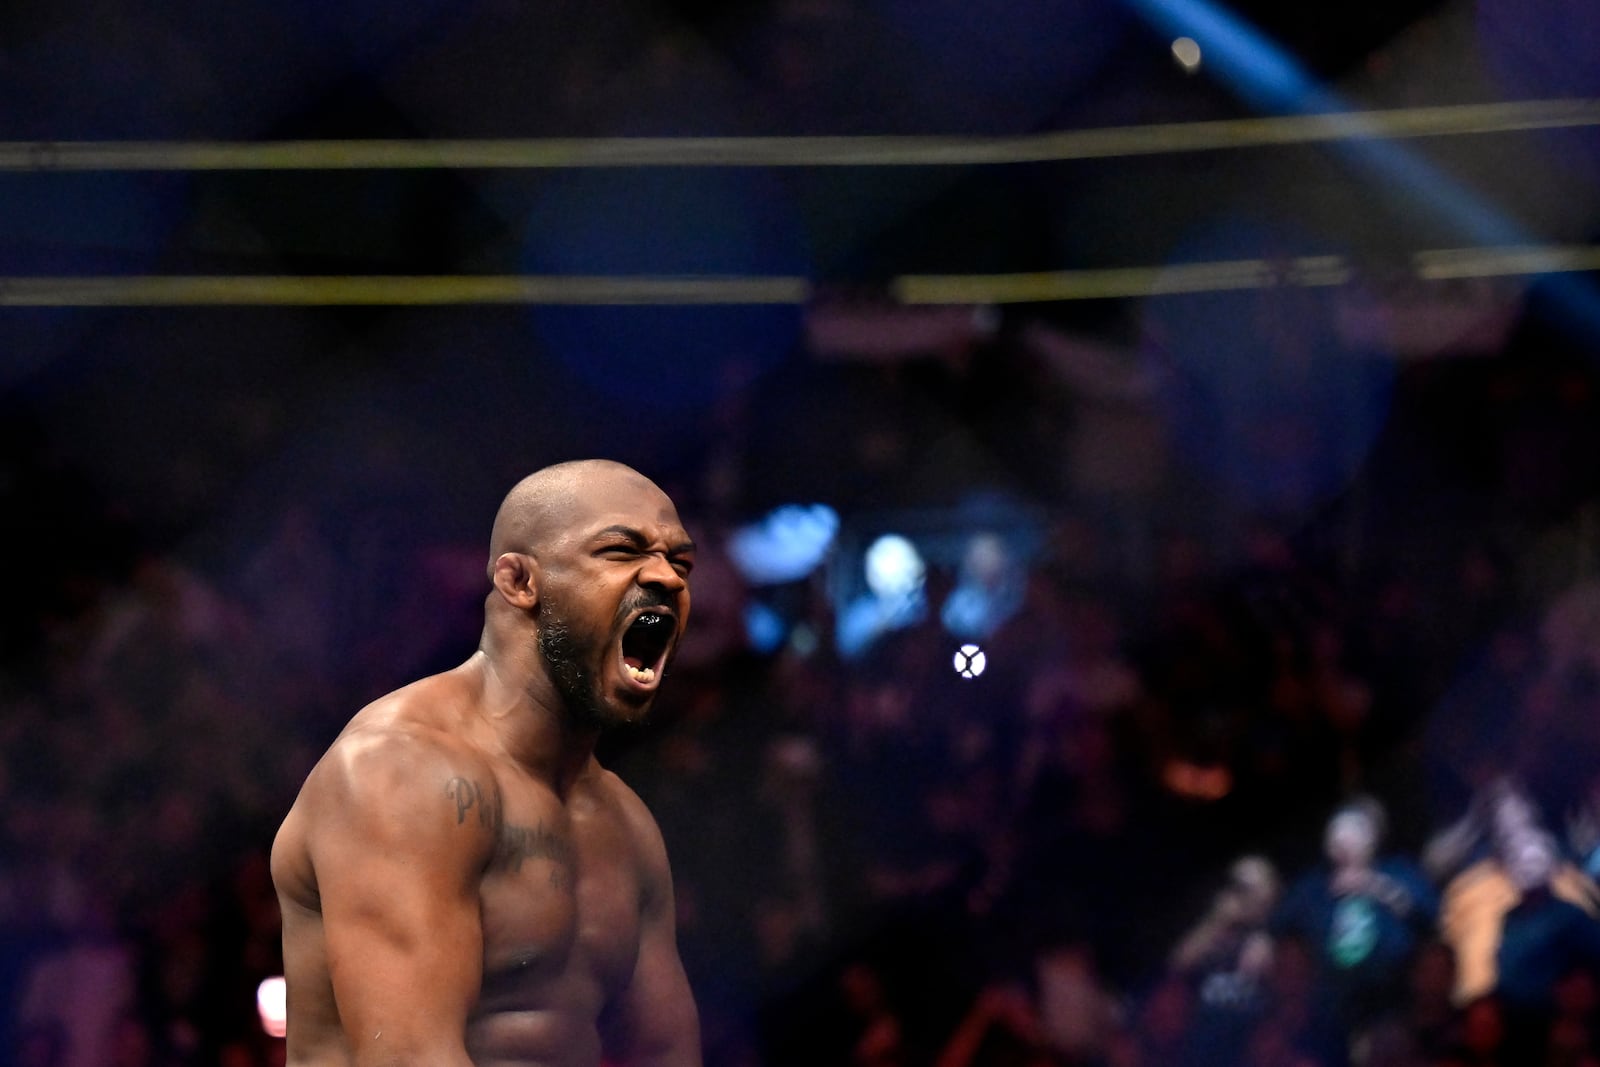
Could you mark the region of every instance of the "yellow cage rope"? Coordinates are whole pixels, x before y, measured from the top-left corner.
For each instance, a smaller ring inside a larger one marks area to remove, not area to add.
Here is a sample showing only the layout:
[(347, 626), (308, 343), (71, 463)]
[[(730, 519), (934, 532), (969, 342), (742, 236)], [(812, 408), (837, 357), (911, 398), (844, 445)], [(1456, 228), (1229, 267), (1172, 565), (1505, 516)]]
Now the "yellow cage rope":
[(1600, 125), (1600, 99), (1549, 99), (1541, 100), (1087, 129), (1007, 137), (867, 136), (840, 137), (709, 137), (449, 140), (320, 140), (277, 142), (145, 142), (77, 141), (0, 142), (0, 171), (106, 171), (516, 169), (703, 166), (760, 167), (993, 165), (1244, 148), (1334, 141), (1494, 134), (1539, 129)]
[[(815, 297), (815, 283), (803, 277), (623, 277), (434, 275), (430, 276), (184, 276), (0, 277), (0, 307), (562, 305), (804, 305)], [(1345, 285), (1359, 274), (1356, 266), (1341, 256), (1315, 256), (1274, 261), (1257, 259), (1114, 269), (983, 275), (905, 275), (889, 282), (888, 293), (903, 304), (997, 304), (1147, 297), (1153, 295), (1271, 288), (1282, 286), (1319, 287)], [(1546, 273), (1600, 271), (1600, 245), (1425, 250), (1413, 256), (1412, 277), (1424, 281), (1522, 276)]]

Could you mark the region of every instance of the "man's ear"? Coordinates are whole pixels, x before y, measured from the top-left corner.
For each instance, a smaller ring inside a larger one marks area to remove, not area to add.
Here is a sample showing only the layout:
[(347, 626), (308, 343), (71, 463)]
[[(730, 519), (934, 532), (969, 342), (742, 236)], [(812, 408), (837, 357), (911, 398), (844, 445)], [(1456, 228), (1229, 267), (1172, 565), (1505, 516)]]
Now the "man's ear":
[(507, 602), (523, 610), (532, 610), (537, 603), (537, 564), (531, 556), (522, 553), (508, 552), (500, 555), (495, 561), (492, 578), (494, 587)]

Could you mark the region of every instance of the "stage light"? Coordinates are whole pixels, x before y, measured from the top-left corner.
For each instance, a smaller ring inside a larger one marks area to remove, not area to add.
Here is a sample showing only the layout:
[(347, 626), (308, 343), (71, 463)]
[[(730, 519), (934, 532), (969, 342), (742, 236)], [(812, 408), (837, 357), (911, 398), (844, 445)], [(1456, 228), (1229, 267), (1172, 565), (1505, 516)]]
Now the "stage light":
[(985, 639), (1021, 608), (1026, 580), (1025, 563), (1003, 537), (991, 531), (980, 531), (967, 540), (959, 566), (957, 580), (940, 610), (941, 621), (947, 631), (959, 639)]
[(1191, 74), (1198, 70), (1202, 61), (1202, 54), (1199, 44), (1191, 37), (1183, 36), (1174, 40), (1171, 46), (1171, 51), (1175, 60), (1184, 71)]
[(280, 1038), (286, 1036), (287, 1016), (285, 979), (279, 976), (268, 978), (261, 982), (258, 988), (256, 998), (258, 1015), (264, 1031), (271, 1037)]
[(788, 625), (778, 612), (769, 605), (752, 600), (745, 606), (744, 617), (745, 630), (750, 646), (759, 653), (769, 654), (781, 647), (788, 633)]
[(791, 504), (778, 507), (759, 520), (734, 531), (728, 543), (729, 556), (745, 579), (755, 585), (772, 585), (796, 581), (809, 575), (825, 558), (839, 529), (840, 519), (834, 509), (822, 504)]
[(957, 674), (964, 679), (972, 679), (981, 675), (986, 667), (986, 655), (979, 645), (969, 643), (961, 646), (956, 652), (953, 658), (953, 666)]
[(886, 534), (876, 539), (867, 550), (864, 561), (866, 582), (875, 596), (885, 599), (899, 599), (915, 594), (922, 588), (927, 568), (920, 552), (910, 540), (898, 534)]
[(899, 534), (887, 533), (875, 539), (867, 549), (862, 560), (863, 575), (867, 589), (851, 597), (840, 610), (835, 633), (836, 648), (847, 658), (855, 658), (885, 634), (918, 623), (927, 611), (924, 589), (927, 567), (921, 552), (913, 542)]

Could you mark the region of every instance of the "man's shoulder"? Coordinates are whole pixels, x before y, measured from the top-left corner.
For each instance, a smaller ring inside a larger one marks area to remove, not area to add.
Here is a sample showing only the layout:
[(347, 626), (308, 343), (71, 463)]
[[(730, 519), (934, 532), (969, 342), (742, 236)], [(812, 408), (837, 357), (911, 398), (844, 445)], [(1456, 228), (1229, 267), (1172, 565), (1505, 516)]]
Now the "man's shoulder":
[(355, 715), (312, 768), (275, 838), (272, 861), (275, 881), (293, 897), (312, 901), (329, 872), (359, 870), (364, 857), (374, 852), (416, 856), (428, 863), (469, 872), (477, 870), (493, 851), (494, 831), (490, 814), (498, 805), (493, 762), (472, 728), (474, 709), (469, 692), (448, 676), (432, 676), (381, 697)]
[(482, 751), (459, 735), (432, 723), (409, 720), (390, 720), (351, 725), (332, 743), (313, 773), (313, 778), (320, 775), (328, 785), (354, 789), (380, 785), (392, 778), (398, 781), (412, 780), (431, 771), (448, 770), (463, 772), (482, 771), (487, 761)]
[(359, 711), (332, 742), (308, 776), (290, 816), (314, 823), (367, 810), (404, 811), (414, 802), (429, 803), (436, 795), (449, 795), (452, 790), (482, 790), (493, 781), (491, 760), (469, 729), (469, 703), (448, 676), (432, 676), (385, 695)]
[(331, 866), (344, 869), (374, 849), (390, 855), (415, 854), (431, 862), (475, 870), (493, 849), (493, 829), (488, 818), (496, 803), (491, 765), (480, 749), (435, 724), (398, 717), (353, 722), (332, 744), (309, 776), (277, 837), (273, 864), (286, 872), (317, 870), (316, 881), (322, 881)]
[(348, 722), (324, 754), (316, 769), (346, 772), (379, 769), (392, 759), (406, 762), (421, 758), (473, 760), (482, 758), (481, 750), (472, 742), (467, 726), (471, 711), (470, 702), (459, 682), (447, 674), (430, 676), (385, 694), (359, 710)]
[(395, 729), (414, 730), (431, 727), (447, 734), (459, 731), (466, 716), (473, 709), (469, 687), (458, 673), (452, 671), (428, 676), (406, 684), (379, 697), (359, 710), (347, 723), (344, 734), (359, 730)]
[(330, 746), (308, 780), (307, 789), (338, 800), (343, 805), (393, 804), (397, 794), (410, 794), (426, 783), (444, 783), (443, 789), (458, 778), (482, 784), (494, 778), (487, 754), (463, 732), (427, 716), (394, 713), (355, 718)]

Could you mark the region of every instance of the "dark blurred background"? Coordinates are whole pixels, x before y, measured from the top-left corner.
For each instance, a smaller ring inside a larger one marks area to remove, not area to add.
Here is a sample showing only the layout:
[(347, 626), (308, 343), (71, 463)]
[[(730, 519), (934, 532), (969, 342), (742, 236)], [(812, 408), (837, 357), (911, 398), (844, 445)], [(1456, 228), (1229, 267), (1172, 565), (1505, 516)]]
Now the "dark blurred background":
[[(597, 454), (635, 464), (667, 488), (704, 548), (691, 639), (649, 726), (607, 738), (603, 755), (653, 806), (675, 859), (681, 945), (702, 1008), (709, 1065), (1591, 1064), (1600, 1062), (1600, 816), (1600, 254), (1600, 14), (1590, 5), (1477, 0), (1209, 5), (1200, 0), (848, 0), (198, 4), (20, 0), (0, 8), (0, 512), (7, 607), (0, 617), (0, 1047), (14, 1064), (259, 1066), (283, 1061), (257, 992), (282, 970), (267, 849), (301, 779), (349, 715), (388, 689), (466, 658), (478, 638), (488, 524), (505, 489), (544, 463)], [(190, 166), (183, 145), (506, 140), (644, 138), (760, 138), (799, 165), (423, 167)], [(631, 303), (611, 281), (787, 279), (796, 296)], [(582, 302), (448, 300), (441, 277), (587, 278)], [(833, 136), (853, 151), (911, 136), (954, 153), (938, 164), (804, 159)], [(1382, 805), (1377, 851), (1352, 858), (1323, 836), (1354, 797)], [(303, 296), (352, 275), (421, 279), (412, 304)], [(215, 299), (203, 278), (311, 278), (301, 297)], [(1044, 134), (1134, 127), (1141, 135), (1093, 152), (1050, 151)], [(147, 149), (143, 162), (71, 163), (78, 141)], [(1398, 116), (1399, 125), (1333, 134), (1316, 117), (1346, 111)], [(972, 151), (1003, 138), (1043, 147), (1030, 160), (986, 165)], [(1045, 286), (1023, 299), (996, 282), (1018, 274)], [(128, 281), (180, 278), (161, 300)]]

